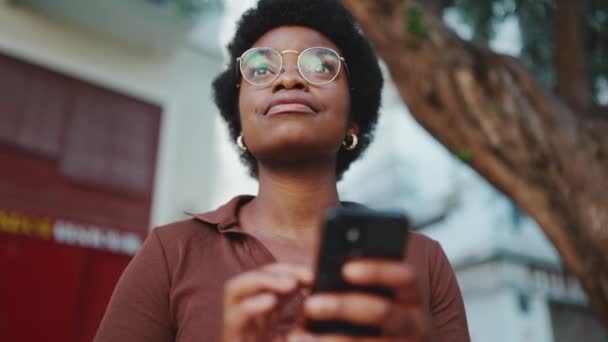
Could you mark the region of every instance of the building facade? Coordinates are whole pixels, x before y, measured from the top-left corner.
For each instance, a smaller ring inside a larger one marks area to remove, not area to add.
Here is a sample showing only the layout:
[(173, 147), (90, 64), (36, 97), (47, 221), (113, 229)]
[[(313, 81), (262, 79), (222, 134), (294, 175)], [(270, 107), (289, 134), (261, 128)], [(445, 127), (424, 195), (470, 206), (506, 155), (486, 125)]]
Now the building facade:
[(0, 275), (0, 341), (91, 341), (118, 277), (151, 228), (184, 217), (184, 210), (197, 210), (209, 201), (215, 169), (212, 144), (216, 111), (211, 102), (210, 80), (221, 69), (222, 59), (218, 38), (221, 2), (193, 2), (191, 7), (178, 7), (186, 2), (160, 1), (0, 0)]

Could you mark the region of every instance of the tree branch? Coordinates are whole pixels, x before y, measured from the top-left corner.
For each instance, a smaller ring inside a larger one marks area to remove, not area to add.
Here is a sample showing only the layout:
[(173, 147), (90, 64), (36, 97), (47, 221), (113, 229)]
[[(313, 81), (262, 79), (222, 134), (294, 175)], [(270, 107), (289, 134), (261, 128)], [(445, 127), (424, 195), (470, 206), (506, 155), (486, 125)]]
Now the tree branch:
[(574, 110), (584, 113), (592, 109), (595, 102), (587, 62), (587, 50), (585, 44), (586, 32), (584, 22), (587, 6), (587, 0), (557, 0), (555, 26), (554, 30), (556, 73), (557, 86), (556, 93), (561, 98)]
[[(608, 122), (589, 119), (578, 115), (534, 79), (517, 59), (496, 54), (463, 41), (445, 27), (441, 19), (426, 13), (417, 1), (380, 0), (372, 1), (344, 0), (354, 14), (386, 63), (401, 95), (415, 119), (455, 154), (466, 149), (472, 167), (502, 191), (539, 223), (544, 232), (556, 247), (566, 267), (578, 277), (596, 311), (608, 327), (608, 190), (606, 177), (608, 171)], [(413, 19), (417, 24), (417, 30), (410, 30)]]
[(454, 0), (424, 0), (420, 2), (425, 8), (428, 12), (439, 17), (441, 17), (445, 9), (450, 6), (454, 3)]

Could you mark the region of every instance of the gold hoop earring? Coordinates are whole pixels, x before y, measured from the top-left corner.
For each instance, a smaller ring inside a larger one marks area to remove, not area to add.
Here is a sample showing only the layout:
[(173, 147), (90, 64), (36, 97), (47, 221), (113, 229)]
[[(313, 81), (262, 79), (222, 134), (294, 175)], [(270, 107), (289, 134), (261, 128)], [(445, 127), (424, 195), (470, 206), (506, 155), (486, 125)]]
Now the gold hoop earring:
[(355, 149), (358, 144), (358, 138), (356, 134), (352, 133), (350, 133), (351, 140), (349, 144), (347, 141), (347, 139), (344, 139), (342, 143), (346, 150), (351, 151)]
[(239, 135), (236, 140), (237, 145), (242, 152), (243, 150), (243, 152), (247, 151), (247, 147), (245, 145), (243, 140), (243, 136), (241, 135)]

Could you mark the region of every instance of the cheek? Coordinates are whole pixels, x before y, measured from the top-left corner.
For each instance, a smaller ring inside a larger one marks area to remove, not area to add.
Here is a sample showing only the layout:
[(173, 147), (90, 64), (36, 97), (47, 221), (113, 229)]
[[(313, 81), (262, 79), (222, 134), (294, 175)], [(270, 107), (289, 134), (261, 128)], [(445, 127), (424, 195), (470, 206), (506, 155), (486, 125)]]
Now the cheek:
[(249, 108), (248, 107), (247, 99), (245, 98), (239, 94), (239, 96), (237, 100), (237, 107), (241, 123), (243, 120), (243, 113), (245, 112), (245, 108)]
[(257, 114), (262, 114), (265, 108), (264, 107), (263, 98), (262, 94), (258, 94), (254, 91), (249, 90), (245, 89), (248, 85), (241, 85), (241, 91), (239, 92), (238, 107), (241, 119), (249, 119)]
[(333, 97), (333, 101), (336, 111), (340, 113), (343, 113), (345, 122), (347, 124), (353, 119), (351, 116), (351, 99), (350, 94), (348, 90), (344, 91), (346, 92), (341, 92), (337, 94)]
[(238, 105), (239, 118), (240, 118), (241, 131), (245, 133), (251, 125), (251, 121), (254, 116), (252, 112), (252, 108), (254, 108), (255, 104), (253, 101), (254, 99), (253, 97), (247, 94), (239, 94)]
[(349, 94), (347, 92), (347, 96), (344, 97), (344, 104), (343, 102), (344, 109), (347, 114), (346, 113), (347, 119), (347, 121), (349, 121), (353, 119), (352, 116), (351, 103), (351, 99)]
[(247, 94), (243, 94), (242, 90), (239, 92), (238, 103), (238, 109), (240, 114), (241, 120), (242, 122), (243, 117), (243, 113), (247, 112), (248, 108), (251, 108), (251, 98)]
[(349, 85), (347, 80), (343, 77), (339, 79), (338, 86), (335, 90), (334, 94), (332, 94), (334, 101), (339, 109), (344, 112), (348, 119), (350, 119), (351, 105), (351, 97)]

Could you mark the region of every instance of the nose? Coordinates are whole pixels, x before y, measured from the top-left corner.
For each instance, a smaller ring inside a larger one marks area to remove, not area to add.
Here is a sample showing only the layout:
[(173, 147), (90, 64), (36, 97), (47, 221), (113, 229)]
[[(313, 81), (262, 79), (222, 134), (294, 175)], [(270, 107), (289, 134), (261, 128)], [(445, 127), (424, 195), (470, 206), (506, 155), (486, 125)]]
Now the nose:
[(297, 62), (289, 63), (284, 63), (283, 67), (279, 75), (273, 84), (273, 92), (276, 92), (280, 90), (289, 90), (293, 89), (302, 90), (308, 90), (308, 83), (304, 80), (300, 74), (297, 69)]

